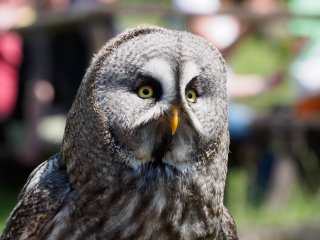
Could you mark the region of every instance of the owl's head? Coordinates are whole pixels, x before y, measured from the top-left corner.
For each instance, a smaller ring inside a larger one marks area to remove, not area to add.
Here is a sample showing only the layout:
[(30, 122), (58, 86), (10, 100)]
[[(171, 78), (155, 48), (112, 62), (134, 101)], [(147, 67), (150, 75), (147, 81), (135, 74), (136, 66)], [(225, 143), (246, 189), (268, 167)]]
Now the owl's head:
[[(90, 149), (106, 150), (106, 156), (112, 156), (112, 161), (120, 161), (135, 169), (145, 166), (168, 166), (183, 171), (187, 170), (210, 155), (226, 128), (227, 122), (226, 71), (224, 61), (218, 51), (205, 40), (192, 34), (153, 27), (140, 27), (126, 32), (111, 41), (95, 56), (80, 88), (75, 102), (69, 115), (64, 144), (64, 149), (72, 145), (70, 138), (79, 138), (78, 142), (90, 142)], [(79, 136), (74, 136), (76, 131)]]

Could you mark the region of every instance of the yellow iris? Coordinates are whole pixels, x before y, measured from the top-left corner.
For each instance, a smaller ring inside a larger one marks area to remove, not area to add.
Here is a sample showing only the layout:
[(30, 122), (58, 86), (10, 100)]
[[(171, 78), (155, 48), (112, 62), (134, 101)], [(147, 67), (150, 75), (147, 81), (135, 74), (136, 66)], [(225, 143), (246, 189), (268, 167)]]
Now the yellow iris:
[(138, 90), (138, 96), (142, 98), (150, 98), (152, 97), (154, 93), (153, 92), (153, 88), (151, 86), (147, 85), (145, 85), (141, 86)]
[(190, 102), (192, 103), (196, 102), (197, 96), (196, 92), (194, 91), (196, 90), (190, 89), (186, 91), (186, 99)]

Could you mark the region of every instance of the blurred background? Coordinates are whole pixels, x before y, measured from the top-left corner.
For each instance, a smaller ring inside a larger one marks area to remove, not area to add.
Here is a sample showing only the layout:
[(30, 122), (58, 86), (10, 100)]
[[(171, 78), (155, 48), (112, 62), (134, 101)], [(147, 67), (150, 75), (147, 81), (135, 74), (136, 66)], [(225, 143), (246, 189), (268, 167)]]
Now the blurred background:
[(237, 223), (241, 239), (308, 240), (320, 240), (320, 1), (314, 0), (132, 0), (0, 0), (0, 232), (3, 228), (6, 220), (16, 201), (17, 195), (32, 170), (40, 163), (59, 150), (63, 134), (66, 115), (92, 55), (108, 40), (124, 29), (144, 23), (193, 32), (207, 39), (220, 49), (228, 64), (229, 124), (231, 136), (228, 177), (225, 201)]

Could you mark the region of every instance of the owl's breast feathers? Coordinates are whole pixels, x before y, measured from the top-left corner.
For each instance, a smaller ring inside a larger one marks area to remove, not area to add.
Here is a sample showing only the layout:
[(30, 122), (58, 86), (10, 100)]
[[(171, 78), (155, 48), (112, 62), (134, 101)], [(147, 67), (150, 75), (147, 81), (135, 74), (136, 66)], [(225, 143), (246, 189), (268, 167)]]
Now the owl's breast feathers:
[[(188, 195), (197, 192), (199, 196), (203, 194), (196, 183), (188, 194), (183, 198), (179, 197), (179, 188), (174, 187), (177, 196), (173, 198), (173, 190), (167, 189), (165, 181), (155, 182), (146, 185), (163, 186), (154, 193), (150, 188), (142, 188), (130, 191), (126, 191), (124, 186), (114, 192), (106, 189), (94, 196), (90, 193), (89, 195), (70, 189), (66, 170), (61, 168), (61, 155), (55, 155), (36, 169), (30, 176), (26, 185), (22, 191), (19, 202), (10, 217), (1, 239), (85, 239), (90, 237), (97, 239), (141, 239), (166, 239), (171, 236), (175, 239), (198, 239), (201, 235), (202, 239), (229, 240), (237, 240), (237, 231), (233, 220), (227, 209), (222, 206), (221, 210), (210, 209), (210, 205), (202, 205), (200, 199), (193, 197), (189, 199)], [(166, 196), (166, 192), (171, 194)]]
[(36, 168), (30, 175), (26, 184), (22, 190), (19, 197), (19, 201), (9, 217), (7, 224), (1, 237), (2, 240), (9, 239), (39, 239), (39, 233), (45, 231), (45, 224), (52, 219), (62, 206), (70, 190), (67, 173), (66, 169), (61, 167), (61, 158), (60, 154), (56, 154)]

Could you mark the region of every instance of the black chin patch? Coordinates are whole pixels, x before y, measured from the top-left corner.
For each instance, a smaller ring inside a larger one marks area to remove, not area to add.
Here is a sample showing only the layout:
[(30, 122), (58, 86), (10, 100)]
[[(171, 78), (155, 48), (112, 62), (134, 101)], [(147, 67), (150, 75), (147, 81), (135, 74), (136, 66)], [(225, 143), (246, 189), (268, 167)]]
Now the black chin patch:
[(163, 134), (161, 138), (160, 144), (154, 146), (152, 154), (152, 156), (155, 160), (151, 164), (155, 166), (159, 166), (163, 167), (165, 165), (162, 161), (165, 153), (166, 152), (170, 151), (170, 149), (172, 142), (172, 135), (170, 134)]

